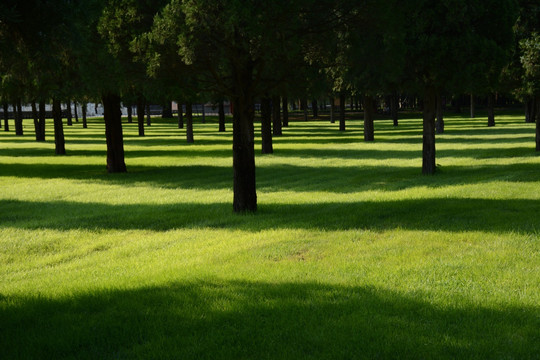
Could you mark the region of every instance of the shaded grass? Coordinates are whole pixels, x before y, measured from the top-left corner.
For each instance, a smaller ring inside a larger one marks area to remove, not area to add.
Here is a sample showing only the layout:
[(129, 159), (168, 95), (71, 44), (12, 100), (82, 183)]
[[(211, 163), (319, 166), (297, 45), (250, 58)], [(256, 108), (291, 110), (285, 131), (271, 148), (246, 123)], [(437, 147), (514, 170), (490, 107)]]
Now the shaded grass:
[(448, 117), (446, 133), (437, 136), (438, 174), (421, 176), (421, 120), (411, 115), (395, 129), (388, 120), (376, 120), (376, 142), (363, 143), (361, 121), (349, 121), (345, 134), (327, 122), (294, 122), (274, 142), (275, 155), (257, 155), (258, 214), (237, 216), (232, 211), (231, 131), (218, 134), (215, 119), (195, 126), (195, 144), (185, 144), (185, 133), (175, 128), (174, 120), (155, 119), (145, 138), (138, 138), (136, 124), (124, 124), (127, 174), (105, 174), (105, 145), (102, 119), (91, 119), (89, 129), (66, 127), (67, 156), (54, 157), (50, 123), (45, 144), (32, 142), (31, 123), (25, 121), (25, 137), (0, 132), (0, 358), (194, 358), (321, 358), (455, 358), (538, 359), (540, 351), (540, 172), (540, 159), (534, 152), (534, 124), (524, 124), (519, 116), (499, 117), (495, 128), (486, 128), (487, 119)]

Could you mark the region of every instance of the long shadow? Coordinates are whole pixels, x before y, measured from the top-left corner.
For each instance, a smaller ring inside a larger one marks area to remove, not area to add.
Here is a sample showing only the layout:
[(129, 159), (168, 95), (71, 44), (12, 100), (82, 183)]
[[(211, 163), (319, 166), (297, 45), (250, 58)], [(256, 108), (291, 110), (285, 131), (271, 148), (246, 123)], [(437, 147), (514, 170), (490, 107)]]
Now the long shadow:
[(1, 200), (0, 205), (3, 214), (0, 220), (0, 228), (50, 229), (57, 230), (87, 229), (96, 230), (143, 230), (164, 231), (175, 229), (209, 228), (242, 230), (254, 232), (271, 229), (306, 229), (339, 230), (355, 229), (388, 230), (398, 229), (460, 232), (467, 231), (506, 232), (522, 232), (537, 234), (540, 230), (540, 200), (501, 200), (446, 198), (429, 198), (423, 199), (384, 201), (335, 202), (312, 204), (259, 204), (258, 214), (251, 216), (240, 216), (233, 214), (231, 203), (202, 203), (140, 204), (112, 205), (101, 203), (85, 203), (62, 201), (41, 202), (37, 201)]
[(514, 305), (494, 309), (464, 302), (448, 307), (430, 303), (421, 295), (410, 295), (372, 287), (330, 285), (315, 283), (274, 283), (214, 280), (189, 282), (127, 290), (111, 289), (73, 295), (66, 299), (51, 299), (35, 296), (0, 296), (0, 356), (5, 359), (130, 359), (134, 358), (155, 359), (348, 359), (454, 359), (458, 358), (537, 359), (540, 352), (540, 311), (539, 307)]

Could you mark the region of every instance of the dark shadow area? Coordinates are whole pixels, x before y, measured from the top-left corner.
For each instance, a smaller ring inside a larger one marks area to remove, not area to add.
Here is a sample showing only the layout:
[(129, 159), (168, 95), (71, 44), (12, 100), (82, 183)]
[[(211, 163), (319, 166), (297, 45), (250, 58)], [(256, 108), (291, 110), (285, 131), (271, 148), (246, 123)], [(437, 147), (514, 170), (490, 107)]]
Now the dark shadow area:
[(523, 232), (536, 234), (540, 229), (540, 200), (502, 200), (443, 198), (386, 201), (336, 202), (313, 204), (260, 204), (258, 214), (251, 216), (239, 216), (233, 213), (231, 203), (198, 204), (194, 203), (112, 205), (100, 203), (85, 203), (62, 201), (39, 202), (12, 200), (1, 200), (0, 204), (3, 214), (0, 220), (0, 228), (48, 229), (59, 230), (85, 229), (96, 230), (128, 230), (132, 229), (162, 231), (181, 228), (208, 228), (241, 230), (257, 232), (262, 230), (299, 228), (304, 229), (342, 230), (355, 229), (386, 230), (400, 229), (409, 230), (448, 231)]
[(270, 283), (227, 281), (200, 281), (128, 290), (104, 290), (85, 295), (78, 294), (64, 300), (52, 300), (37, 296), (0, 298), (0, 355), (5, 359), (131, 359), (135, 358), (160, 359), (419, 359), (536, 359), (540, 351), (540, 310), (536, 307), (506, 306), (499, 310), (460, 302), (451, 306), (435, 305), (425, 300), (421, 294), (409, 295), (371, 287), (350, 287), (310, 283)]

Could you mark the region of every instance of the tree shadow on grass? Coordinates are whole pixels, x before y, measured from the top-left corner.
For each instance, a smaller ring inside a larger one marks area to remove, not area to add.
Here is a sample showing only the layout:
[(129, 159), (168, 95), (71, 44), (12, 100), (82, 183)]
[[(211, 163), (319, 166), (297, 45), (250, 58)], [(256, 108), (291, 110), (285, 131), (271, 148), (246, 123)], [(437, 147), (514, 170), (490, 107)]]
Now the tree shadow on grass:
[(49, 299), (37, 296), (6, 296), (0, 299), (0, 355), (6, 359), (62, 359), (66, 358), (89, 359), (161, 359), (165, 358), (184, 359), (386, 359), (419, 358), (423, 359), (490, 358), (535, 359), (540, 352), (540, 310), (536, 307), (507, 306), (500, 309), (464, 304), (445, 306), (428, 303), (420, 294), (408, 295), (371, 287), (352, 287), (311, 283), (271, 283), (216, 280), (174, 284), (130, 290), (103, 290), (85, 294), (75, 294), (66, 299)]
[(537, 235), (540, 229), (540, 200), (502, 200), (443, 198), (384, 201), (336, 202), (313, 204), (260, 204), (258, 214), (251, 216), (238, 216), (233, 213), (231, 203), (198, 204), (194, 203), (112, 205), (100, 203), (83, 203), (63, 201), (40, 202), (36, 201), (2, 200), (0, 204), (3, 214), (0, 220), (0, 228), (46, 229), (59, 230), (85, 229), (96, 230), (142, 230), (165, 231), (175, 229), (191, 229), (206, 228), (240, 230), (255, 232), (274, 229), (340, 230), (365, 229), (378, 231), (400, 229), (410, 230), (445, 231), (523, 232)]

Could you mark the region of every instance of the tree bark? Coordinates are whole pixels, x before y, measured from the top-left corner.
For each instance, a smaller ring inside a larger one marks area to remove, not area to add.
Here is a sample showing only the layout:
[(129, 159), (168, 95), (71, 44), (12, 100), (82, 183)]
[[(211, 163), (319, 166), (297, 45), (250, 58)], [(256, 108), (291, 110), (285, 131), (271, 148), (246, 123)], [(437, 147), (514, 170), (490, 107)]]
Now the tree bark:
[(15, 128), (15, 132), (17, 136), (22, 136), (23, 134), (23, 121), (22, 108), (21, 99), (18, 99), (14, 106), (13, 105), (14, 110)]
[(312, 100), (312, 106), (313, 118), (316, 119), (318, 118), (318, 105), (317, 100)]
[(375, 104), (375, 100), (373, 96), (369, 95), (364, 95), (363, 99), (364, 101), (364, 141), (368, 142), (370, 141), (374, 141), (374, 120)]
[(133, 122), (132, 109), (132, 105), (130, 104), (128, 104), (127, 109), (127, 123), (131, 123)]
[(184, 127), (184, 123), (183, 108), (183, 104), (179, 101), (177, 102), (178, 110), (178, 127), (179, 129), (183, 129)]
[(172, 112), (172, 103), (171, 101), (167, 101), (163, 106), (162, 114), (162, 118), (171, 118), (173, 117)]
[(144, 125), (145, 117), (145, 103), (144, 99), (142, 95), (139, 95), (137, 99), (137, 105), (136, 103), (137, 109), (137, 113), (138, 131), (138, 135), (141, 136), (145, 136), (145, 130)]
[(77, 122), (79, 122), (78, 115), (77, 107), (77, 103), (78, 102), (74, 101), (74, 107), (73, 111), (76, 123)]
[(339, 129), (340, 131), (344, 131), (346, 130), (345, 117), (345, 109), (346, 111), (345, 99), (346, 99), (344, 94), (342, 92), (340, 95), (340, 104), (339, 123)]
[(40, 129), (38, 112), (36, 102), (33, 100), (31, 103), (32, 118), (33, 118), (34, 123), (35, 135), (36, 141), (40, 141)]
[(472, 94), (470, 94), (470, 116), (471, 118), (475, 118), (475, 102), (474, 95)]
[(232, 101), (234, 109), (233, 118), (233, 164), (234, 180), (233, 189), (234, 195), (233, 206), (234, 212), (255, 212), (257, 208), (256, 179), (255, 174), (254, 133), (254, 102), (252, 86), (253, 68), (252, 60), (246, 59), (233, 65), (232, 73), (234, 85), (233, 91), (234, 95)]
[(435, 155), (435, 122), (437, 103), (437, 93), (433, 87), (427, 86), (425, 90), (424, 98), (423, 117), (423, 153), (422, 174), (434, 174), (436, 170)]
[(66, 112), (67, 124), (68, 126), (72, 126), (73, 125), (72, 116), (71, 107), (71, 103), (69, 99), (66, 104)]
[(330, 98), (330, 123), (335, 123), (334, 112), (334, 97)]
[(62, 117), (62, 113), (60, 100), (53, 98), (53, 104), (52, 111), (54, 126), (55, 150), (55, 154), (60, 155), (66, 155), (65, 144)]
[(443, 106), (443, 96), (439, 94), (437, 95), (436, 114), (436, 119), (437, 117), (436, 126), (436, 133), (440, 134), (444, 133), (444, 127)]
[(279, 96), (275, 96), (273, 97), (272, 98), (272, 114), (273, 130), (272, 134), (275, 136), (281, 136), (282, 134), (282, 126), (281, 117), (280, 104), (280, 98)]
[(390, 107), (391, 117), (393, 121), (393, 126), (398, 126), (398, 94), (394, 92), (390, 97)]
[(288, 103), (288, 99), (287, 97), (283, 97), (282, 99), (283, 107), (283, 121), (282, 125), (283, 127), (287, 127), (289, 126), (289, 122)]
[(221, 100), (218, 105), (218, 131), (220, 132), (224, 132), (226, 131), (225, 122), (225, 117), (224, 102), (225, 101)]
[(491, 93), (489, 94), (488, 95), (487, 101), (488, 121), (488, 127), (492, 127), (495, 126), (494, 106), (494, 100), (495, 102), (494, 96), (495, 95)]
[(534, 106), (534, 116), (533, 118), (536, 123), (536, 151), (540, 153), (540, 95), (539, 97), (538, 95), (534, 97), (534, 102), (533, 100)]
[(83, 128), (87, 128), (87, 104), (88, 103), (84, 102), (81, 104), (82, 110), (82, 118)]
[(301, 102), (301, 109), (302, 107), (304, 117), (304, 121), (308, 121), (308, 104), (306, 99), (302, 99)]
[(193, 114), (192, 103), (187, 101), (186, 106), (186, 137), (187, 143), (194, 143), (193, 124)]
[(45, 141), (45, 128), (46, 120), (45, 101), (40, 99), (39, 103), (39, 107), (38, 111), (39, 111), (38, 115), (39, 119), (39, 139), (36, 140), (39, 141)]
[(203, 124), (206, 123), (206, 118), (205, 107), (204, 103), (202, 104), (201, 105), (201, 110), (202, 118), (202, 122)]
[(119, 173), (127, 171), (125, 163), (124, 152), (122, 126), (121, 101), (119, 96), (115, 94), (104, 94), (102, 98), (104, 109), (104, 118), (106, 134), (107, 154), (107, 169), (109, 173)]
[(146, 125), (149, 126), (151, 126), (151, 117), (150, 108), (150, 104), (146, 104), (146, 109), (147, 121)]
[(4, 118), (4, 131), (9, 131), (9, 106), (8, 104), (4, 102), (3, 104)]
[(268, 154), (273, 153), (272, 140), (272, 130), (271, 125), (272, 127), (271, 116), (271, 100), (267, 97), (263, 97), (261, 100), (261, 124), (262, 154)]
[(535, 98), (534, 96), (529, 98), (526, 104), (526, 123), (534, 123), (537, 116), (536, 97)]

